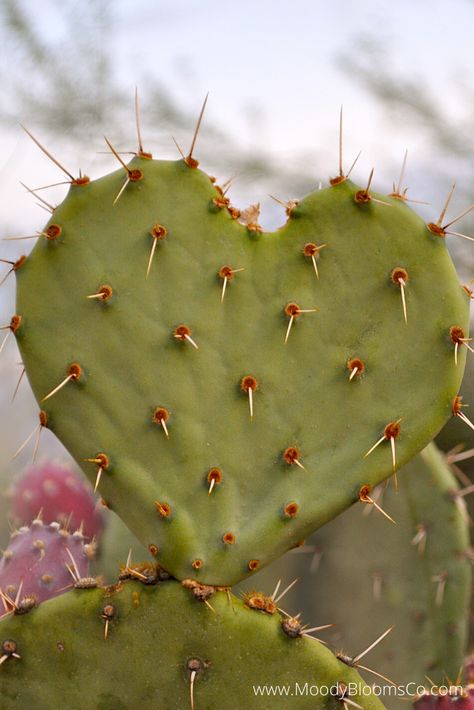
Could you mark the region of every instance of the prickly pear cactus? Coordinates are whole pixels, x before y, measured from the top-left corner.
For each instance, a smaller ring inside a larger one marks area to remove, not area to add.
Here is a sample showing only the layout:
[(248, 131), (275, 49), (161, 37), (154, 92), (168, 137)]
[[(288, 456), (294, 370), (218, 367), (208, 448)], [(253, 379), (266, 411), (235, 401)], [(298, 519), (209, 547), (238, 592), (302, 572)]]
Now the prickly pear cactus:
[(81, 528), (84, 536), (90, 540), (99, 537), (102, 531), (103, 523), (102, 516), (88, 482), (83, 480), (82, 476), (70, 466), (49, 461), (45, 461), (27, 469), (15, 480), (10, 493), (11, 505), (11, 516), (14, 524), (20, 526), (29, 524), (41, 512), (42, 519), (45, 523), (58, 522), (73, 530)]
[(415, 710), (474, 710), (474, 685), (469, 685), (465, 687), (453, 687), (445, 686), (448, 690), (443, 689), (439, 691), (427, 691), (421, 695), (414, 704)]
[[(401, 683), (426, 684), (426, 675), (437, 684), (445, 684), (445, 674), (456, 679), (466, 653), (469, 603), (472, 587), (471, 563), (469, 559), (469, 524), (463, 499), (458, 497), (459, 486), (436, 446), (432, 444), (399, 472), (399, 490), (397, 495), (393, 487), (385, 490), (377, 501), (397, 523), (392, 524), (374, 509), (368, 517), (357, 507), (345, 513), (314, 536), (313, 541), (321, 552), (320, 568), (309, 583), (300, 585), (301, 602), (305, 612), (332, 619), (336, 626), (328, 633), (330, 642), (351, 651), (365, 647), (384, 624), (394, 624), (393, 632), (370, 653), (370, 666)], [(398, 707), (404, 707), (400, 699)]]
[(0, 594), (3, 608), (7, 613), (12, 612), (19, 614), (27, 612), (38, 603), (63, 593), (80, 580), (87, 580), (89, 563), (94, 556), (95, 546), (87, 542), (80, 529), (71, 534), (57, 523), (43, 524), (42, 519), (34, 519), (30, 526), (22, 527), (13, 533), (9, 544), (2, 554), (0, 561)]
[[(270, 613), (253, 609), (226, 592), (203, 588), (188, 589), (171, 580), (156, 586), (130, 581), (108, 590), (75, 590), (42, 605), (23, 618), (10, 618), (0, 621), (0, 677), (3, 710), (31, 707), (53, 707), (62, 696), (68, 706), (78, 710), (147, 707), (205, 710), (221, 707), (267, 709), (275, 700), (269, 687), (278, 685), (282, 690), (278, 703), (282, 708), (343, 709), (346, 700), (368, 710), (378, 710), (384, 707), (356, 672), (342, 663), (317, 640), (306, 638), (300, 622), (280, 615), (275, 609)], [(54, 667), (54, 686), (45, 682)], [(159, 649), (159, 662), (152, 648)]]
[(288, 223), (274, 234), (265, 233), (247, 213), (244, 225), (236, 221), (239, 213), (191, 157), (177, 161), (157, 161), (142, 152), (126, 166), (98, 180), (77, 179), (41, 234), (31, 255), (14, 263), (18, 286), (17, 313), (9, 327), (17, 338), (32, 387), (49, 424), (113, 509), (171, 573), (181, 579), (192, 575), (212, 584), (232, 584), (275, 558), (350, 505), (426, 445), (450, 416), (463, 371), (466, 348), (458, 347), (467, 336), (468, 295), (461, 289), (444, 242), (443, 229), (423, 223), (398, 196), (386, 198), (338, 177), (331, 187), (287, 204)]

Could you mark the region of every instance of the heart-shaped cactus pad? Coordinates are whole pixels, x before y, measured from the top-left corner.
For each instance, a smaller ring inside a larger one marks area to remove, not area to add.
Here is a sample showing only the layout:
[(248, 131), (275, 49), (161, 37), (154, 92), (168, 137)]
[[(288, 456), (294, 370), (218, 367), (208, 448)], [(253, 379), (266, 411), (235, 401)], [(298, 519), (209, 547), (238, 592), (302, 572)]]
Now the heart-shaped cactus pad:
[(231, 585), (302, 541), (309, 533), (358, 500), (371, 504), (370, 489), (423, 448), (449, 418), (465, 364), (469, 295), (461, 288), (445, 245), (443, 229), (423, 222), (400, 197), (386, 197), (361, 189), (345, 179), (287, 205), (288, 222), (274, 233), (263, 232), (247, 210), (244, 225), (222, 190), (192, 160), (158, 161), (139, 154), (126, 167), (94, 181), (76, 180), (40, 235), (30, 256), (16, 263), (18, 312), (12, 322), (30, 382), (41, 406), (41, 425), (53, 429), (110, 505), (171, 574), (180, 579), (192, 576), (208, 584)]

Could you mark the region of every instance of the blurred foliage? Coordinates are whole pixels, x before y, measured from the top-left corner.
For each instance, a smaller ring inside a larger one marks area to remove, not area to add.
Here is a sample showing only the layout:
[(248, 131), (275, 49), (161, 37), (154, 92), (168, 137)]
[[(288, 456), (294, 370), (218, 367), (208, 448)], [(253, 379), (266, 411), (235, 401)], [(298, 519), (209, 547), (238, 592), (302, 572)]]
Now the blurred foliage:
[[(109, 0), (80, 3), (70, 0), (48, 0), (42, 7), (54, 20), (54, 32), (43, 33), (38, 6), (23, 0), (0, 0), (0, 80), (3, 91), (3, 100), (0, 106), (0, 122), (10, 127), (20, 121), (32, 126), (41, 135), (66, 136), (68, 142), (87, 147), (105, 132), (121, 145), (125, 140), (130, 150), (130, 129), (133, 107), (133, 90), (122, 82), (114, 56), (116, 37), (117, 11)], [(312, 172), (315, 168), (306, 157), (303, 170), (299, 158), (291, 165), (277, 165), (269, 154), (257, 146), (242, 148), (224, 129), (211, 125), (207, 116), (199, 140), (199, 152), (211, 170), (231, 171), (249, 186), (262, 181), (266, 191), (285, 191), (290, 184), (294, 194), (303, 194), (314, 188), (320, 178)], [(164, 138), (171, 147), (171, 133), (191, 139), (199, 108), (190, 102), (184, 109), (165, 82), (138, 66), (134, 81), (142, 88), (142, 111), (146, 148)], [(212, 156), (211, 166), (206, 156)]]
[[(415, 176), (415, 182), (423, 183), (425, 176), (429, 176), (431, 190), (437, 191), (441, 197), (452, 183), (456, 181), (456, 196), (469, 203), (473, 201), (474, 179), (474, 82), (464, 79), (465, 73), (462, 67), (456, 67), (455, 56), (452, 62), (450, 89), (456, 93), (456, 111), (452, 111), (452, 103), (443, 99), (443, 84), (434, 76), (429, 83), (417, 71), (416, 66), (408, 76), (396, 70), (396, 52), (390, 43), (368, 34), (353, 38), (350, 48), (338, 56), (337, 61), (340, 69), (369, 93), (386, 115), (387, 125), (392, 125), (395, 131), (408, 126), (429, 146), (424, 164), (419, 169), (420, 177)], [(472, 278), (474, 270), (474, 245), (456, 236), (448, 239), (449, 248), (461, 277), (465, 281)], [(461, 222), (452, 228), (474, 237), (474, 210)]]

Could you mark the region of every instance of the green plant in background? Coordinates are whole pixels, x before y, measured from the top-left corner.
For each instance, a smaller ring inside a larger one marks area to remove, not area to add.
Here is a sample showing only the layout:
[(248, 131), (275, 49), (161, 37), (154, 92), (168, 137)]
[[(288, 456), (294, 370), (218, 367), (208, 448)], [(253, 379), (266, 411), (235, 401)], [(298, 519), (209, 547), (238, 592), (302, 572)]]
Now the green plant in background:
[[(388, 196), (371, 191), (373, 170), (364, 188), (349, 181), (342, 168), (327, 188), (286, 204), (287, 223), (273, 234), (262, 231), (255, 207), (242, 212), (231, 205), (225, 190), (199, 168), (193, 153), (202, 113), (189, 152), (177, 161), (154, 160), (143, 148), (137, 115), (139, 148), (128, 164), (107, 140), (120, 169), (95, 181), (65, 171), (71, 183), (66, 199), (55, 207), (32, 252), (10, 265), (17, 278), (17, 307), (5, 330), (16, 337), (30, 382), (41, 409), (42, 422), (62, 440), (110, 508), (119, 515), (161, 566), (132, 567), (128, 560), (121, 576), (136, 576), (146, 585), (172, 575), (186, 586), (193, 602), (208, 602), (197, 612), (182, 603), (183, 592), (174, 581), (146, 593), (146, 610), (119, 585), (104, 591), (76, 590), (31, 612), (30, 617), (0, 622), (7, 644), (2, 663), (11, 702), (27, 703), (51, 653), (65, 650), (65, 674), (100, 665), (100, 653), (83, 666), (84, 647), (90, 650), (89, 625), (118, 631), (111, 666), (127, 652), (137, 655), (136, 684), (142, 686), (140, 628), (160, 633), (160, 655), (181, 672), (182, 689), (203, 671), (201, 707), (215, 707), (225, 688), (257, 682), (259, 668), (233, 678), (230, 657), (220, 666), (218, 656), (232, 651), (233, 645), (216, 651), (216, 637), (232, 633), (242, 659), (258, 654), (278, 653), (279, 678), (288, 678), (295, 662), (314, 669), (316, 685), (348, 682), (360, 656), (332, 655), (307, 638), (298, 618), (274, 616), (277, 601), (259, 594), (252, 610), (234, 602), (235, 617), (223, 592), (301, 542), (304, 537), (356, 502), (386, 513), (377, 501), (375, 488), (428, 444), (452, 414), (468, 423), (458, 394), (467, 350), (469, 293), (460, 286), (444, 242), (456, 220), (446, 216), (451, 192), (439, 218), (427, 224), (408, 208), (401, 185)], [(445, 543), (450, 555), (456, 543), (462, 553), (455, 569), (460, 587), (448, 610), (458, 625), (450, 653), (458, 659), (464, 650), (469, 573), (465, 559), (465, 531), (459, 520)], [(96, 682), (97, 707), (118, 707), (115, 675), (103, 667), (103, 676)], [(188, 637), (180, 627), (173, 643), (162, 619), (184, 618), (194, 630)], [(163, 698), (174, 674), (155, 675), (151, 692)], [(49, 628), (44, 653), (31, 654), (36, 629)], [(263, 644), (254, 649), (245, 631), (245, 619), (261, 630)], [(69, 619), (76, 619), (82, 633), (56, 638)], [(205, 663), (216, 669), (216, 683), (205, 684)], [(345, 695), (332, 700), (334, 706), (359, 702)], [(431, 621), (439, 644), (446, 629)], [(13, 591), (3, 599), (8, 613), (17, 611), (11, 603)], [(118, 692), (124, 708), (131, 705), (125, 690)], [(158, 657), (148, 646), (149, 661), (155, 668)], [(439, 471), (429, 453), (427, 469)], [(29, 690), (17, 685), (24, 674)], [(302, 654), (292, 661), (290, 646)], [(255, 701), (241, 696), (239, 707)], [(195, 657), (202, 666), (185, 667)]]
[(435, 444), (431, 444), (399, 472), (399, 489), (379, 487), (376, 500), (397, 523), (392, 525), (374, 511), (367, 516), (356, 506), (323, 528), (311, 539), (321, 552), (320, 566), (312, 584), (302, 588), (304, 613), (330, 619), (335, 623), (328, 640), (336, 646), (343, 642), (345, 648), (356, 649), (370, 643), (374, 628), (382, 627), (388, 620), (396, 626), (389, 638), (372, 651), (370, 661), (374, 668), (402, 684), (425, 684), (427, 675), (440, 684), (445, 674), (455, 679), (463, 663), (467, 644), (467, 619), (472, 585), (468, 520), (457, 482)]

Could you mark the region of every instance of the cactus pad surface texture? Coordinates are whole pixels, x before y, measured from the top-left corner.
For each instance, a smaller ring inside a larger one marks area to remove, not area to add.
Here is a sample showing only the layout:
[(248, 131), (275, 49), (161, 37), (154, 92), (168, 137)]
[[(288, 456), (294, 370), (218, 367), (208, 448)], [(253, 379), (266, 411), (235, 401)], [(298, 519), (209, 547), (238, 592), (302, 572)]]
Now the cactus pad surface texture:
[(192, 160), (154, 160), (142, 153), (113, 173), (94, 181), (76, 180), (42, 232), (31, 254), (17, 266), (17, 317), (12, 325), (32, 387), (49, 424), (112, 508), (171, 574), (180, 579), (193, 576), (209, 584), (232, 584), (271, 561), (346, 508), (383, 479), (404, 463), (432, 439), (452, 412), (452, 404), (462, 377), (466, 350), (454, 339), (468, 336), (468, 297), (460, 286), (442, 235), (432, 230), (401, 199), (370, 192), (343, 178), (289, 206), (287, 223), (274, 233), (264, 233), (256, 222), (241, 223), (222, 190)]
[[(378, 710), (384, 707), (356, 671), (339, 661), (332, 652), (316, 640), (299, 635), (289, 636), (284, 630), (285, 618), (273, 608), (272, 613), (251, 608), (226, 592), (208, 588), (192, 591), (173, 581), (149, 585), (129, 580), (112, 589), (77, 589), (45, 603), (24, 617), (13, 616), (0, 621), (0, 645), (10, 642), (2, 652), (1, 679), (1, 710), (58, 707), (57, 699), (62, 696), (63, 707), (81, 709), (119, 710), (123, 708), (158, 707), (162, 710), (193, 708), (197, 710), (253, 708), (267, 710), (270, 704), (284, 708), (312, 708), (343, 709), (345, 697), (368, 710)], [(286, 685), (294, 696), (276, 698), (254, 692), (253, 685)], [(322, 687), (333, 688), (333, 695), (318, 692)], [(54, 668), (54, 686), (45, 682)], [(207, 596), (209, 607), (198, 598), (199, 594)], [(305, 683), (314, 690), (306, 693)], [(300, 693), (296, 688), (296, 682), (304, 690)], [(11, 654), (12, 647), (19, 658)]]

